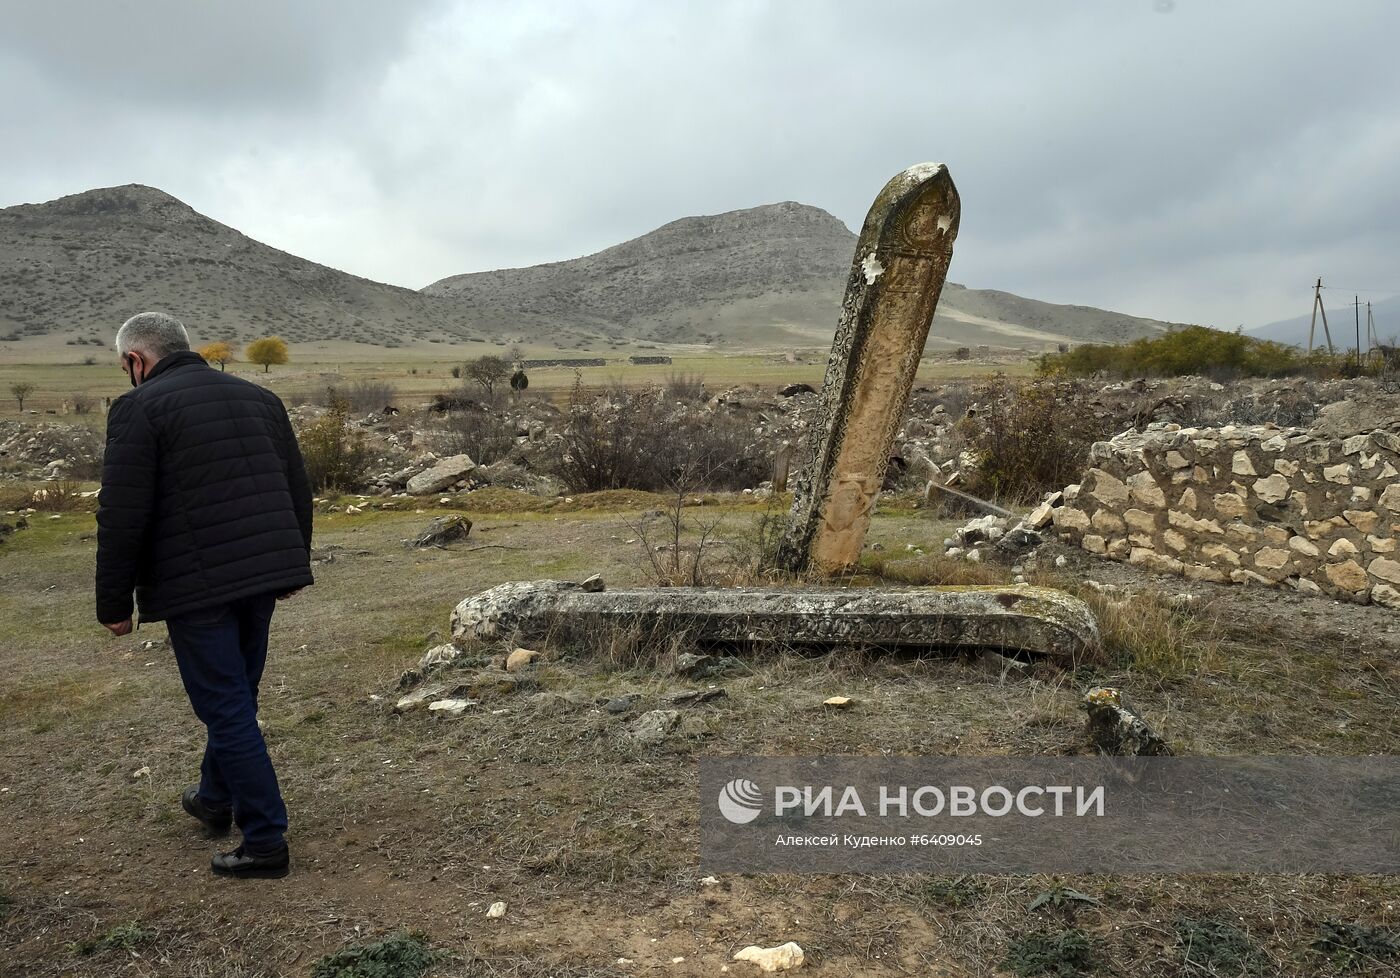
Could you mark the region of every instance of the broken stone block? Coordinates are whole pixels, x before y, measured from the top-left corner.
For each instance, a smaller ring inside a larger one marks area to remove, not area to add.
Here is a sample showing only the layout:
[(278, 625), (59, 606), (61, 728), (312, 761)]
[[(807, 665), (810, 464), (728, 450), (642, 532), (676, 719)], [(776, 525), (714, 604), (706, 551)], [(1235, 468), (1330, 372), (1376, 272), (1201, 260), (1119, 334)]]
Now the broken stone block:
[(1004, 648), (1036, 653), (1069, 663), (1098, 643), (1098, 626), (1085, 603), (1058, 590), (1024, 586), (886, 591), (825, 588), (795, 590), (695, 588), (623, 589), (591, 594), (565, 582), (540, 581), (500, 585), (461, 601), (452, 614), (454, 641), (496, 641), (514, 636), (527, 643), (548, 640), (587, 646), (619, 628), (654, 635), (682, 635), (699, 646), (774, 645), (781, 647), (871, 647), (916, 649)]
[(412, 495), (423, 495), (438, 492), (469, 476), (478, 466), (465, 454), (459, 454), (439, 461), (426, 470), (408, 479), (405, 491)]
[(467, 539), (473, 524), (471, 520), (459, 514), (454, 514), (435, 518), (428, 523), (426, 527), (414, 537), (404, 541), (405, 545), (414, 548), (444, 547), (448, 544)]
[(1163, 738), (1151, 728), (1138, 712), (1129, 704), (1118, 689), (1111, 687), (1094, 687), (1085, 694), (1082, 704), (1088, 715), (1086, 729), (1090, 742), (1103, 754), (1135, 756), (1156, 756), (1171, 755), (1173, 751)]

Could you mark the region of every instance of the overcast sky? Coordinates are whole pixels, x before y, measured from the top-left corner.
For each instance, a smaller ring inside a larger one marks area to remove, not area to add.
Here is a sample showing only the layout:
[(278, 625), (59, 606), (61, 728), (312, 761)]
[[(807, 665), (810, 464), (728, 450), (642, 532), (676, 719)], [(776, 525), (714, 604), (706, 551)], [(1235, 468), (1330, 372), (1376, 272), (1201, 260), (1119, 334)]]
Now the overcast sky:
[(1400, 31), (1400, 4), (1381, 0), (1144, 0), (672, 2), (472, 2), (468, 0), (0, 0), (0, 205), (45, 200), (82, 190), (131, 182), (153, 185), (265, 243), (358, 274), (416, 288), (448, 274), (570, 258), (612, 245), (679, 217), (793, 199), (829, 210), (855, 229), (885, 179), (915, 161), (947, 162), (961, 193), (964, 213), (950, 278), (968, 285), (1182, 321), (1251, 326), (1307, 311), (1317, 275), (1340, 286), (1400, 290), (1400, 76), (1391, 60)]

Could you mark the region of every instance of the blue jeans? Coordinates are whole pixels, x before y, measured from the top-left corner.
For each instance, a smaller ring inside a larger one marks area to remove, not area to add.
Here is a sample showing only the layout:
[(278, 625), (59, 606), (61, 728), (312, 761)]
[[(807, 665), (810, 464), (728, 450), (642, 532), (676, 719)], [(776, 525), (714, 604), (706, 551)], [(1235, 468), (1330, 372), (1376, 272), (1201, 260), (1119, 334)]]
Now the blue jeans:
[(231, 809), (248, 851), (259, 854), (273, 853), (283, 847), (288, 818), (274, 769), (257, 722), (257, 695), (267, 655), (269, 627), (277, 599), (270, 593), (170, 618), (167, 627), (181, 677), (196, 716), (207, 726), (207, 741), (201, 768), (199, 795), (205, 807), (216, 811)]

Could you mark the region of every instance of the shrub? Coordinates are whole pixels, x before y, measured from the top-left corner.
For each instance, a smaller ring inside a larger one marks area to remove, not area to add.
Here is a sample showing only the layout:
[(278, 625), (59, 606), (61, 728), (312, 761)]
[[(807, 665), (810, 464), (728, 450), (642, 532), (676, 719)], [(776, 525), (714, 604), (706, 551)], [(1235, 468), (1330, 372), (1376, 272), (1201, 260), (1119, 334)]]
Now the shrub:
[(1175, 924), (1183, 964), (1203, 970), (1210, 974), (1229, 975), (1251, 975), (1264, 973), (1266, 958), (1246, 932), (1227, 922), (1211, 919), (1181, 918)]
[(1026, 935), (1012, 942), (1002, 966), (1021, 978), (1037, 978), (1042, 975), (1057, 978), (1068, 978), (1090, 971), (1095, 965), (1089, 938), (1081, 930), (1071, 929), (1052, 934), (1036, 934)]
[(1273, 377), (1304, 372), (1336, 372), (1338, 366), (1328, 354), (1317, 352), (1310, 358), (1291, 346), (1200, 326), (1189, 327), (1116, 345), (1084, 344), (1070, 350), (1042, 356), (1039, 362), (1041, 375), (1089, 376), (1102, 371), (1113, 376), (1179, 376), (1191, 374), (1224, 378), (1247, 376)]
[(365, 468), (369, 454), (362, 433), (351, 428), (348, 416), (348, 404), (338, 400), (319, 418), (304, 429), (298, 438), (312, 488), (316, 491), (334, 490), (348, 492), (358, 489), (365, 481)]
[(664, 388), (666, 396), (674, 401), (689, 403), (703, 402), (706, 398), (706, 392), (703, 375), (673, 372), (668, 377)]
[(344, 404), (349, 412), (356, 413), (376, 412), (393, 403), (397, 395), (397, 390), (393, 385), (386, 382), (368, 379), (362, 379), (348, 385), (327, 387), (321, 402), (323, 406), (329, 407), (339, 403)]
[(768, 460), (749, 451), (747, 431), (741, 423), (722, 414), (697, 416), (679, 409), (657, 389), (632, 390), (612, 389), (601, 397), (586, 397), (577, 381), (570, 402), (570, 420), (563, 437), (562, 451), (553, 471), (571, 492), (589, 492), (627, 488), (653, 492), (670, 490), (682, 473), (695, 489), (730, 490), (752, 487), (768, 477)]
[(1071, 483), (1083, 472), (1091, 443), (1112, 434), (1108, 425), (1077, 405), (1070, 389), (1045, 380), (1016, 387), (1001, 380), (985, 390), (985, 409), (958, 422), (956, 430), (977, 458), (977, 466), (970, 478), (969, 490), (977, 496), (1024, 502)]
[(515, 449), (516, 437), (514, 426), (494, 413), (479, 406), (471, 405), (452, 410), (444, 410), (442, 426), (434, 434), (435, 449), (445, 455), (467, 454), (477, 464), (488, 465), (507, 457)]
[(433, 965), (447, 957), (444, 953), (430, 948), (425, 935), (397, 933), (378, 941), (354, 945), (320, 958), (312, 967), (311, 978), (419, 978)]

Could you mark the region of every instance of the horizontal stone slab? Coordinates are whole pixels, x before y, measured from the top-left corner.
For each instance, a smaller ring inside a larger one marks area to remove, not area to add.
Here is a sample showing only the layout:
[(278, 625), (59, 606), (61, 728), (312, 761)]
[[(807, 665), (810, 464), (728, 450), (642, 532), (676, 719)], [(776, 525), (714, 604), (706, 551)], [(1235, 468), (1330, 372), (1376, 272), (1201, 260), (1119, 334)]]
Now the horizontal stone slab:
[(649, 638), (659, 632), (679, 634), (700, 645), (726, 644), (807, 647), (861, 646), (913, 650), (991, 649), (1028, 652), (1070, 664), (1100, 642), (1096, 620), (1085, 603), (1061, 591), (1030, 586), (933, 588), (896, 590), (815, 588), (798, 590), (676, 588), (587, 591), (569, 582), (541, 581), (503, 584), (461, 601), (452, 614), (453, 640), (587, 643), (620, 628), (636, 628)]

